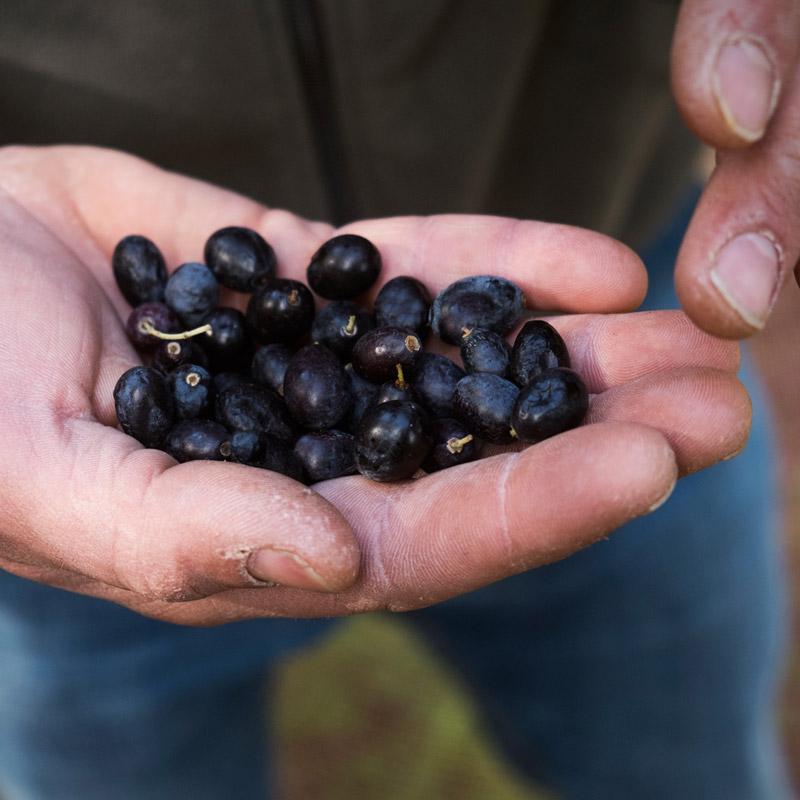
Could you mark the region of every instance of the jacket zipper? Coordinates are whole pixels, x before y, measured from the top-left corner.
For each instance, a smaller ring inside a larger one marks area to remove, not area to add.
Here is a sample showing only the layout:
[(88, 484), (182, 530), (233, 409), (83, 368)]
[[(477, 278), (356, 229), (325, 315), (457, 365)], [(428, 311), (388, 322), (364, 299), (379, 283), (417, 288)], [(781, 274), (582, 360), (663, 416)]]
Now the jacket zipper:
[(333, 224), (340, 225), (355, 218), (355, 210), (340, 128), (337, 117), (337, 109), (330, 67), (330, 60), (316, 0), (282, 0), (302, 87), (312, 135), (323, 179), (325, 193)]

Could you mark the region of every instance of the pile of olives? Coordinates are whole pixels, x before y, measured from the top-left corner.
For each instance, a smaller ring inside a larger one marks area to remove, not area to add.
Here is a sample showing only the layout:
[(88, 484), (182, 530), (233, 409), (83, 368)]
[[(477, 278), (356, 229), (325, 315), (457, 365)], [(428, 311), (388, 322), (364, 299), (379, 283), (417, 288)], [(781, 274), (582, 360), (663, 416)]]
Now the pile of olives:
[[(158, 246), (142, 235), (125, 236), (115, 247), (111, 264), (118, 288), (132, 307), (126, 331), (145, 362), (124, 372), (113, 391), (119, 427), (147, 447), (163, 449), (180, 462), (198, 459), (226, 460), (276, 471), (306, 483), (360, 473), (376, 481), (397, 481), (477, 459), (482, 444), (534, 443), (581, 424), (588, 409), (588, 390), (570, 364), (568, 349), (559, 333), (544, 320), (528, 319), (510, 345), (505, 338), (524, 321), (525, 299), (519, 285), (494, 275), (469, 276), (454, 282), (433, 298), (420, 280), (402, 275), (383, 284), (370, 310), (357, 301), (379, 280), (382, 258), (372, 241), (355, 234), (341, 234), (324, 243), (309, 261), (306, 283), (279, 276), (275, 250), (254, 229), (232, 226), (214, 232), (205, 243), (204, 262), (183, 263), (170, 274)], [(250, 295), (245, 310), (218, 305), (220, 286)], [(425, 347), (432, 335), (460, 349), (461, 365)], [(329, 302), (318, 309), (315, 295)]]

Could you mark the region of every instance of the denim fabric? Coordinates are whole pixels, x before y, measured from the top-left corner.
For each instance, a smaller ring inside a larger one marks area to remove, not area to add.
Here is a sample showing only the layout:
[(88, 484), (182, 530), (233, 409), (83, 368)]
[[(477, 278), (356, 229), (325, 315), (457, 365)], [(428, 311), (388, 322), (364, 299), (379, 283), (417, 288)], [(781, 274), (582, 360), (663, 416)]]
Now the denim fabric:
[[(747, 366), (742, 370), (756, 401), (755, 424), (747, 450), (739, 457), (681, 481), (669, 502), (654, 514), (628, 524), (601, 543), (562, 561), (407, 616), (464, 675), (484, 709), (486, 723), (520, 771), (545, 781), (570, 800), (781, 800), (790, 796), (780, 759), (773, 709), (785, 635), (783, 581), (778, 544), (776, 482), (768, 412)], [(312, 642), (332, 625), (329, 621), (262, 620), (205, 629), (184, 628), (147, 619), (114, 605), (0, 574), (0, 792), (5, 800), (99, 800), (252, 799), (267, 797), (269, 748), (263, 715), (265, 678), (276, 659)], [(674, 223), (644, 255), (652, 274), (650, 307), (673, 306), (671, 268), (692, 197)]]
[[(487, 722), (520, 770), (545, 781), (569, 800), (781, 800), (790, 796), (777, 735), (775, 695), (783, 663), (786, 638), (786, 602), (781, 558), (778, 486), (769, 410), (745, 353), (741, 375), (754, 400), (754, 424), (746, 450), (737, 458), (681, 480), (669, 501), (652, 515), (628, 523), (605, 540), (573, 556), (413, 615), (436, 647), (462, 669), (484, 706)], [(679, 244), (697, 198), (694, 190), (664, 232), (642, 253), (651, 279), (645, 308), (677, 308), (672, 269)]]

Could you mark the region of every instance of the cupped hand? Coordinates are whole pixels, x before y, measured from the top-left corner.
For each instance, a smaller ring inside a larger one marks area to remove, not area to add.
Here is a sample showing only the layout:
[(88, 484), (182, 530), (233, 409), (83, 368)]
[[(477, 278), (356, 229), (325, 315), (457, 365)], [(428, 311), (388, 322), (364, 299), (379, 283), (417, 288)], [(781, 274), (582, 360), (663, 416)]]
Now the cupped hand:
[(580, 229), (497, 218), (452, 216), (374, 220), (348, 226), (373, 240), (385, 257), (381, 282), (399, 274), (415, 275), (434, 292), (467, 273), (495, 273), (519, 282), (533, 307), (570, 313), (554, 317), (592, 394), (589, 424), (531, 447), (397, 484), (379, 484), (357, 475), (308, 488), (278, 474), (231, 463), (177, 463), (167, 454), (146, 448), (117, 429), (112, 394), (117, 377), (139, 360), (123, 332), (128, 309), (113, 281), (109, 257), (117, 240), (130, 233), (146, 234), (160, 246), (171, 268), (201, 258), (207, 235), (228, 224), (257, 228), (276, 249), (280, 275), (303, 279), (310, 256), (333, 230), (111, 151), (67, 147), (0, 150), (0, 321), (0, 504), (4, 511), (0, 537), (0, 565), (17, 575), (110, 600), (159, 619), (198, 625), (269, 615), (312, 616), (422, 607), (561, 557), (595, 541), (633, 517), (645, 514), (667, 498), (678, 475), (705, 467), (742, 449), (750, 426), (750, 399), (735, 377), (739, 346), (706, 336), (680, 312), (626, 313), (640, 302), (647, 286), (643, 267), (632, 252), (610, 239)]
[(701, 198), (685, 238), (676, 267), (676, 287), (683, 308), (700, 327), (716, 335), (731, 338), (747, 337), (763, 327), (781, 288), (793, 270), (800, 281), (800, 117), (800, 4), (791, 0), (683, 0), (673, 41), (672, 72), (674, 94), (685, 121), (701, 140), (717, 150), (716, 166)]

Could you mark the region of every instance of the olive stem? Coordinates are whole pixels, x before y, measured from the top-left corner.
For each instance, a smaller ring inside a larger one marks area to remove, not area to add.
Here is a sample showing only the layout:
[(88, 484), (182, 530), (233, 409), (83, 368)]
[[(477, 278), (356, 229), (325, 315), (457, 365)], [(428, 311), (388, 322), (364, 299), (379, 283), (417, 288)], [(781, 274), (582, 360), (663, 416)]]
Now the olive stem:
[(447, 441), (446, 446), (447, 450), (452, 454), (460, 453), (465, 445), (473, 440), (473, 434), (469, 434), (460, 439), (455, 437), (452, 438)]
[(401, 390), (405, 390), (409, 387), (406, 381), (405, 381), (403, 369), (401, 364), (397, 362), (396, 366), (398, 378), (394, 385)]
[(139, 328), (146, 333), (160, 339), (167, 340), (181, 340), (191, 338), (198, 335), (212, 332), (212, 327), (209, 323), (190, 330), (177, 333), (168, 333), (160, 331), (153, 326), (149, 319), (145, 318), (139, 324)]

